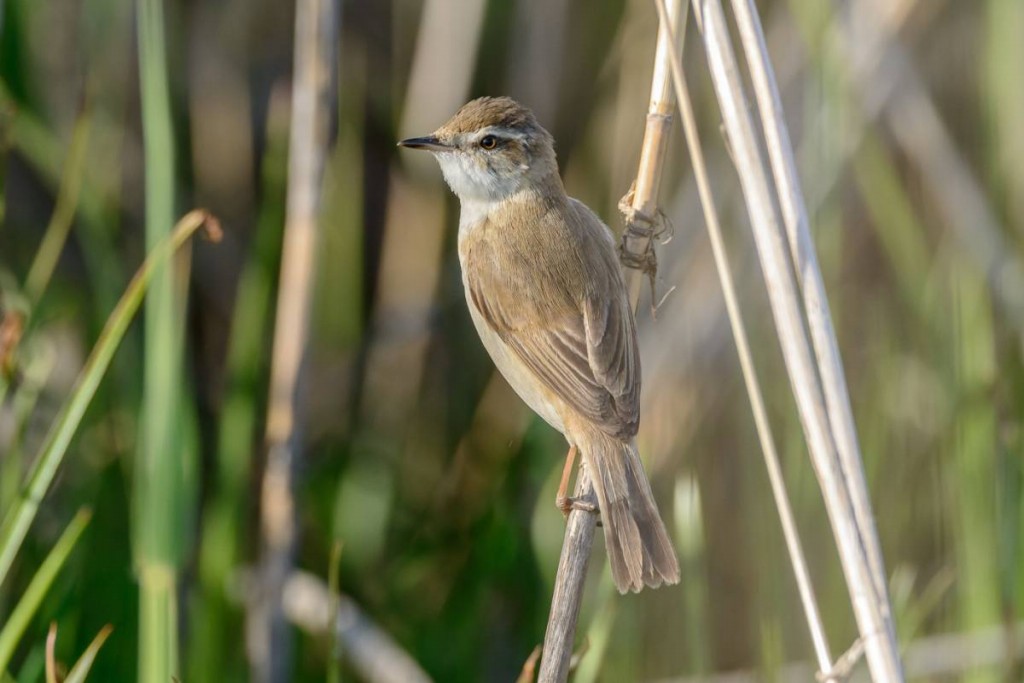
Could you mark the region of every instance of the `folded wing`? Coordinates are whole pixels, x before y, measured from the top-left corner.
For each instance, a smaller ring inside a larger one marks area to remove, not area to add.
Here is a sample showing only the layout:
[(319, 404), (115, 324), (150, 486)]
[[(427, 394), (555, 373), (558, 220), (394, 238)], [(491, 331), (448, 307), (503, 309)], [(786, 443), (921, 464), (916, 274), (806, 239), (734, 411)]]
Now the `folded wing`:
[[(466, 279), (471, 301), (486, 322), (552, 393), (607, 434), (624, 439), (636, 434), (639, 420), (640, 366), (634, 325), (614, 248), (604, 225), (588, 209), (575, 202), (568, 207), (570, 216), (559, 222), (554, 231), (568, 229), (550, 245), (557, 257), (547, 271), (539, 272), (533, 263), (513, 257), (468, 270)], [(531, 279), (548, 279), (544, 286), (520, 287)], [(558, 292), (542, 298), (525, 292)]]

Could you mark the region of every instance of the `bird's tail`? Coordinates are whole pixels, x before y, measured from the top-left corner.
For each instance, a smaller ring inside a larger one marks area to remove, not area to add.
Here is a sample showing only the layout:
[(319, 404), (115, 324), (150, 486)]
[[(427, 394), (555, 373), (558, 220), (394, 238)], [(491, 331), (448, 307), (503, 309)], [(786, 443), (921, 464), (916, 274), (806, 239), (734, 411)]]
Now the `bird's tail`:
[(620, 593), (640, 591), (645, 585), (651, 587), (678, 583), (680, 576), (678, 561), (655, 502), (634, 441), (626, 443), (597, 430), (586, 430), (577, 444), (590, 471), (597, 495), (609, 559), (615, 584)]

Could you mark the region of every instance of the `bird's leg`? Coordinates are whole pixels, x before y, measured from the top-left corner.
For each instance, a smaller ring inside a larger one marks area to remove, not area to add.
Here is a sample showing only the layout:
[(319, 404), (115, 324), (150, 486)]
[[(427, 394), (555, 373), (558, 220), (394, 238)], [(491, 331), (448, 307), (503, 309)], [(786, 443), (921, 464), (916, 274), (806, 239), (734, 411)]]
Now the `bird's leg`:
[(555, 504), (563, 513), (567, 517), (571, 510), (576, 509), (588, 512), (596, 512), (597, 508), (594, 504), (574, 497), (567, 496), (567, 491), (570, 477), (577, 453), (577, 446), (571, 445), (567, 454), (556, 498)]
[(556, 506), (567, 516), (573, 505), (567, 495), (568, 483), (577, 453), (577, 449), (575, 445), (570, 445), (570, 449), (567, 453), (555, 502)]

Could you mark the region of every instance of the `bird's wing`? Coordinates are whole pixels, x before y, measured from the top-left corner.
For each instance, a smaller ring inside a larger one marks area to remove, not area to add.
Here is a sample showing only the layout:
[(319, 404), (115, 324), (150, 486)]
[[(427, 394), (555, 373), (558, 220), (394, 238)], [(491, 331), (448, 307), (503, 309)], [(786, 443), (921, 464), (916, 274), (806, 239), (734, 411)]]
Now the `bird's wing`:
[(545, 386), (571, 408), (610, 435), (623, 438), (636, 434), (639, 420), (640, 369), (635, 327), (614, 246), (607, 229), (587, 207), (572, 201), (566, 221), (575, 221), (565, 235), (551, 234), (561, 232), (561, 228), (547, 232), (555, 238), (548, 244), (534, 245), (550, 249), (543, 268), (526, 256), (527, 250), (508, 249), (500, 258), (494, 258), (467, 268), (466, 279), (470, 299), (488, 325)]

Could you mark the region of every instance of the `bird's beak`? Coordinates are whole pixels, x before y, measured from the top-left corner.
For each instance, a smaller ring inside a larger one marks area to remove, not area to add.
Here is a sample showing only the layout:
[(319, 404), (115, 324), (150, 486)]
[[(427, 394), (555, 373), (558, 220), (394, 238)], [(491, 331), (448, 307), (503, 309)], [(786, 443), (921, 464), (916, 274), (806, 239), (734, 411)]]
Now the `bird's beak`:
[(397, 146), (413, 149), (422, 149), (430, 151), (442, 151), (451, 150), (450, 146), (443, 143), (436, 137), (432, 136), (419, 137), (406, 139), (399, 142)]

